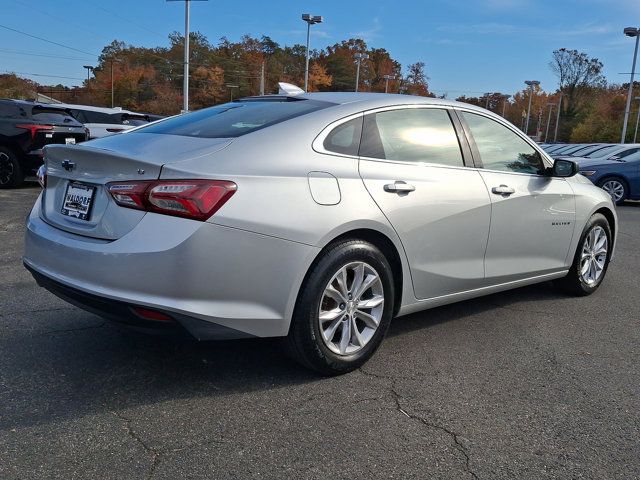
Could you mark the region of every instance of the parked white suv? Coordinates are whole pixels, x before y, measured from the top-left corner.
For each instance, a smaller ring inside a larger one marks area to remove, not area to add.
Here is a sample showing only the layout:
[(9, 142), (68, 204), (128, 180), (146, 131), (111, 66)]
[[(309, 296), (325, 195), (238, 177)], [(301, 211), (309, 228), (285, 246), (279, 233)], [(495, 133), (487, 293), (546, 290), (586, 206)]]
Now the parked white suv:
[(73, 117), (86, 126), (89, 130), (89, 135), (90, 139), (99, 138), (128, 130), (137, 126), (144, 125), (155, 119), (146, 114), (142, 114), (126, 110), (119, 107), (111, 108), (99, 107), (83, 105), (63, 104), (58, 106), (69, 109)]

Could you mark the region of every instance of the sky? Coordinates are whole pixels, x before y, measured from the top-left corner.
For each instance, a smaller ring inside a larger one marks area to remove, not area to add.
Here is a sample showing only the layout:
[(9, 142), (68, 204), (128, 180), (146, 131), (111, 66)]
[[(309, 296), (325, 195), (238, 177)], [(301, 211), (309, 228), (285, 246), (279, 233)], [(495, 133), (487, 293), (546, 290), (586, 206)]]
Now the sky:
[[(543, 90), (554, 91), (558, 82), (548, 66), (553, 50), (563, 47), (582, 51), (604, 62), (604, 73), (610, 83), (628, 82), (635, 40), (622, 35), (623, 27), (640, 25), (640, 0), (422, 0), (384, 1), (342, 0), (304, 1), (208, 0), (191, 2), (191, 30), (203, 32), (214, 45), (223, 35), (236, 42), (244, 34), (260, 37), (265, 34), (282, 45), (305, 44), (306, 25), (299, 16), (303, 13), (324, 16), (324, 23), (312, 26), (311, 48), (322, 48), (349, 38), (363, 38), (369, 47), (384, 48), (405, 67), (417, 61), (425, 62), (431, 91), (453, 98), (463, 95), (479, 96), (486, 92), (512, 93), (524, 88), (524, 80), (540, 80)], [(173, 31), (184, 32), (184, 1), (157, 0), (0, 0), (0, 73), (12, 72), (45, 84), (80, 85), (87, 74), (82, 65), (95, 65), (102, 48), (116, 38), (138, 47), (168, 46), (168, 34)], [(27, 36), (16, 31), (43, 38), (49, 42)]]

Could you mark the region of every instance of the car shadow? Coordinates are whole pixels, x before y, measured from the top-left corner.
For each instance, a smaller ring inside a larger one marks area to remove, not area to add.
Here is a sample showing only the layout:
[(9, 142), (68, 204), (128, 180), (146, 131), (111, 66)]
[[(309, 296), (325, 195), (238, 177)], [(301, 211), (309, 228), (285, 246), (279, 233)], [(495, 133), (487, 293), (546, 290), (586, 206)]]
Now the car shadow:
[[(89, 314), (68, 308), (58, 315), (79, 315), (83, 327), (37, 333), (17, 331), (0, 341), (3, 356), (5, 384), (0, 387), (0, 428), (19, 428), (86, 415), (115, 412), (129, 408), (181, 399), (235, 395), (247, 392), (265, 391), (325, 381), (322, 377), (296, 364), (284, 354), (282, 341), (278, 339), (257, 339), (198, 343), (193, 341), (150, 336), (123, 331)], [(388, 335), (392, 337), (406, 335), (451, 321), (463, 321), (467, 317), (504, 305), (533, 300), (558, 298), (559, 294), (551, 288), (542, 288), (538, 285), (433, 309), (395, 319), (392, 323)]]

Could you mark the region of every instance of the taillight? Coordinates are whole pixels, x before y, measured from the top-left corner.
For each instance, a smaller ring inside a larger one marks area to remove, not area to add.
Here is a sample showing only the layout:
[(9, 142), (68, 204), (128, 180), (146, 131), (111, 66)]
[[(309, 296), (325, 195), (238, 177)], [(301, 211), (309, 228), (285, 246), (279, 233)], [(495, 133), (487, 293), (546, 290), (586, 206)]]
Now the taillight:
[(17, 128), (26, 129), (30, 131), (32, 141), (35, 140), (36, 135), (38, 131), (44, 130), (49, 131), (54, 129), (54, 126), (50, 125), (32, 124), (19, 124), (14, 126)]
[(237, 191), (237, 186), (234, 182), (218, 180), (161, 180), (159, 181), (146, 181), (114, 182), (107, 184), (108, 190), (117, 204), (124, 207), (204, 221), (211, 217)]

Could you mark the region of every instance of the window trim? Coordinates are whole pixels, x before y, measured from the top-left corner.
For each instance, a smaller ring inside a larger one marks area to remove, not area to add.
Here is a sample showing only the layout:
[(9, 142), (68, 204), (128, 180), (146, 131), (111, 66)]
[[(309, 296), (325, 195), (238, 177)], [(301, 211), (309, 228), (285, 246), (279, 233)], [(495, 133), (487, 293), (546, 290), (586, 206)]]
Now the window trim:
[[(438, 167), (459, 169), (462, 168), (476, 168), (468, 140), (464, 134), (462, 125), (454, 111), (452, 106), (446, 105), (412, 104), (397, 105), (378, 107), (366, 110), (346, 116), (329, 124), (321, 130), (312, 143), (312, 149), (317, 153), (348, 158), (406, 165)], [(461, 165), (447, 165), (439, 163), (406, 161), (362, 156), (356, 156), (334, 152), (328, 150), (324, 148), (324, 141), (331, 131), (342, 124), (359, 117), (362, 117), (364, 123), (364, 116), (388, 111), (401, 110), (406, 109), (432, 109), (445, 110), (448, 115), (456, 134), (460, 149), (463, 162)]]
[(503, 126), (522, 139), (541, 155), (542, 160), (545, 167), (550, 168), (553, 166), (553, 160), (537, 144), (521, 131), (501, 117), (495, 117), (492, 115), (487, 115), (483, 112), (468, 108), (460, 107), (457, 106), (452, 108), (459, 120), (463, 128), (472, 153), (473, 160), (477, 168), (483, 171), (529, 176), (538, 178), (546, 176), (538, 173), (529, 173), (490, 169), (484, 168), (481, 157), (474, 138), (469, 126), (463, 116), (458, 112), (465, 112), (481, 116), (487, 119), (495, 122)]

